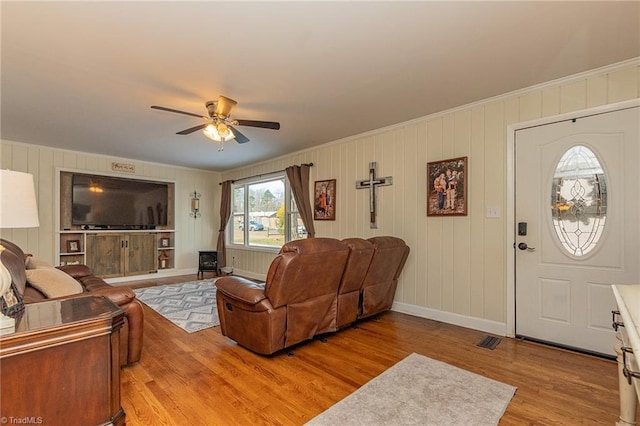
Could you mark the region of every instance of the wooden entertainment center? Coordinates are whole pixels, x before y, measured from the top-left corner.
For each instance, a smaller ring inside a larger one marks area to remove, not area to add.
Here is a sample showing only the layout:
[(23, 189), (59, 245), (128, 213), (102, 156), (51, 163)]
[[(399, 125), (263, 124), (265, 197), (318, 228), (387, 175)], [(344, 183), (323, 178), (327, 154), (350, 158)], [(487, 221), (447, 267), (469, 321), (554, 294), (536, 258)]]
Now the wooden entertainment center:
[[(74, 172), (60, 170), (60, 227), (57, 233), (58, 239), (56, 258), (59, 265), (76, 264), (85, 264), (91, 268), (95, 274), (104, 278), (110, 278), (152, 273), (162, 269), (171, 269), (175, 267), (175, 252), (174, 205), (175, 193), (174, 184), (165, 182), (168, 186), (167, 220), (165, 225), (142, 226), (131, 229), (118, 229), (118, 227), (105, 227), (74, 224), (72, 218), (72, 181)], [(143, 181), (139, 177), (132, 180), (133, 181)]]

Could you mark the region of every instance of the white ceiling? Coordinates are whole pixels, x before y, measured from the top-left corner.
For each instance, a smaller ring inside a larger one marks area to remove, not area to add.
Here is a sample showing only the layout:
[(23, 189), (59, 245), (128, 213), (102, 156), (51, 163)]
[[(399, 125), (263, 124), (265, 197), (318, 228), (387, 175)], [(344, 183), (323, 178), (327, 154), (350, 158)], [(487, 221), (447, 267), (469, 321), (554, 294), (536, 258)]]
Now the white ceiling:
[[(163, 163), (221, 171), (373, 130), (564, 76), (640, 56), (640, 2), (252, 2), (1, 2), (1, 139)], [(199, 132), (184, 137), (174, 133), (202, 123), (198, 118), (152, 110), (154, 104), (206, 115), (205, 102), (222, 94), (238, 101), (232, 117), (281, 122), (281, 131), (238, 127), (251, 140), (248, 144), (227, 143), (223, 153)]]

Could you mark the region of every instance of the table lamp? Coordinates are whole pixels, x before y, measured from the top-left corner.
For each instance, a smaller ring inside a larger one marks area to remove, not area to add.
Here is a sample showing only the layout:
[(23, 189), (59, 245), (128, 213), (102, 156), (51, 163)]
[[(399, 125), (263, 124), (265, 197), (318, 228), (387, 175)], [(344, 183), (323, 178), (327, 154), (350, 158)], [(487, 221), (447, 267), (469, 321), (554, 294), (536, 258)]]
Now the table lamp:
[[(33, 177), (31, 174), (8, 170), (0, 170), (0, 228), (26, 228), (39, 226), (38, 214)], [(3, 300), (3, 308), (7, 307), (7, 301), (14, 299), (11, 274), (2, 262), (2, 253), (6, 248), (0, 244), (0, 296)], [(0, 334), (15, 331), (15, 318), (8, 317), (4, 311), (0, 313)]]

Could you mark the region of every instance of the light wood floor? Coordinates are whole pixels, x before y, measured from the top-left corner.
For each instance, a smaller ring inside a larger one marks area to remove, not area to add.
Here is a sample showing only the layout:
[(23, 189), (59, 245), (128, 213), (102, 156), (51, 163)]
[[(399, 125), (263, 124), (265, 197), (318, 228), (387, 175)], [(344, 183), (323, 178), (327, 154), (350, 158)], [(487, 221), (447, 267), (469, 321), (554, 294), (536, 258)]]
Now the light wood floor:
[[(366, 320), (351, 328), (327, 336), (326, 343), (316, 339), (295, 347), (291, 357), (286, 352), (270, 357), (259, 356), (236, 345), (221, 335), (219, 327), (188, 334), (145, 306), (145, 331), (142, 361), (121, 371), (121, 398), (128, 425), (301, 425), (343, 398), (411, 353), (415, 352), (517, 387), (517, 391), (499, 425), (613, 425), (617, 419), (619, 407), (616, 362), (504, 337), (494, 351), (475, 346), (487, 333), (393, 312), (384, 313), (378, 320)], [(195, 275), (155, 281), (137, 282), (133, 287), (194, 280)]]

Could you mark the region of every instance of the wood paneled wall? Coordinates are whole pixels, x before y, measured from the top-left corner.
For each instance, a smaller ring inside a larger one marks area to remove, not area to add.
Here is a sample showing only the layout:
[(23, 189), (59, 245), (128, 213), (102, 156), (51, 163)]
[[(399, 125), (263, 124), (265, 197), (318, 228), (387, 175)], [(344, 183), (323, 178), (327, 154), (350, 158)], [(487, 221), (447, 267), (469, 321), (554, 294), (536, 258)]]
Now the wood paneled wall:
[[(60, 225), (56, 220), (56, 211), (59, 207), (56, 202), (56, 174), (62, 169), (114, 175), (111, 162), (119, 162), (135, 165), (136, 174), (116, 173), (117, 176), (134, 178), (138, 177), (157, 178), (175, 182), (176, 269), (195, 269), (198, 263), (198, 250), (215, 248), (219, 223), (220, 174), (218, 173), (91, 154), (53, 149), (46, 147), (2, 140), (0, 144), (0, 167), (33, 174), (36, 188), (40, 227), (29, 229), (0, 230), (1, 236), (18, 244), (26, 251), (55, 264), (55, 246)], [(190, 193), (196, 190), (202, 194), (200, 205), (202, 214), (201, 218), (195, 219), (189, 216), (190, 210)]]
[[(312, 161), (311, 180), (337, 179), (337, 221), (319, 221), (315, 223), (317, 235), (343, 238), (356, 236), (364, 238), (379, 235), (393, 235), (403, 238), (412, 250), (403, 272), (396, 296), (396, 303), (417, 314), (431, 317), (438, 312), (479, 321), (479, 329), (495, 323), (498, 327), (488, 331), (499, 332), (506, 321), (506, 265), (512, 253), (506, 228), (506, 161), (507, 125), (623, 101), (640, 97), (640, 59), (633, 60), (537, 86), (364, 134), (222, 174), (49, 148), (1, 140), (0, 167), (33, 173), (36, 181), (41, 225), (38, 229), (1, 231), (0, 235), (18, 243), (27, 250), (53, 262), (55, 240), (59, 224), (55, 223), (55, 174), (58, 167), (95, 172), (110, 172), (113, 161), (136, 164), (136, 176), (168, 179), (176, 182), (176, 269), (196, 268), (198, 250), (214, 248), (217, 240), (219, 201), (219, 181), (282, 170), (289, 165)], [(426, 192), (431, 183), (426, 180), (426, 162), (461, 156), (469, 156), (469, 215), (465, 217), (426, 217)], [(355, 190), (355, 181), (366, 177), (370, 161), (377, 161), (379, 176), (393, 176), (394, 185), (378, 189), (378, 229), (368, 229), (368, 190)], [(235, 269), (251, 275), (264, 276), (274, 256), (274, 252), (230, 249), (227, 258), (235, 257)], [(202, 218), (195, 220), (189, 216), (189, 193), (195, 189), (202, 193)], [(486, 207), (497, 207), (501, 212), (501, 218), (486, 218)]]
[[(410, 311), (428, 316), (435, 312), (444, 312), (456, 317), (478, 320), (478, 327), (497, 332), (505, 330), (507, 301), (506, 296), (506, 265), (512, 254), (505, 222), (506, 202), (507, 125), (623, 101), (640, 97), (640, 60), (633, 60), (526, 89), (332, 143), (256, 165), (224, 173), (222, 179), (235, 179), (282, 169), (293, 164), (312, 162), (311, 180), (337, 179), (337, 206), (336, 221), (315, 221), (317, 236), (366, 238), (378, 235), (393, 235), (403, 238), (412, 248), (396, 294), (396, 304), (411, 307)], [(426, 178), (426, 162), (467, 155), (469, 159), (468, 204), (469, 214), (465, 217), (426, 217), (426, 192), (431, 184)], [(368, 191), (355, 189), (355, 181), (366, 178), (370, 161), (378, 162), (378, 176), (393, 176), (393, 185), (378, 189), (378, 229), (369, 229), (368, 212)], [(264, 276), (275, 254), (267, 252), (230, 249), (228, 259), (235, 256), (235, 269)], [(498, 207), (501, 218), (486, 218), (486, 207)]]

